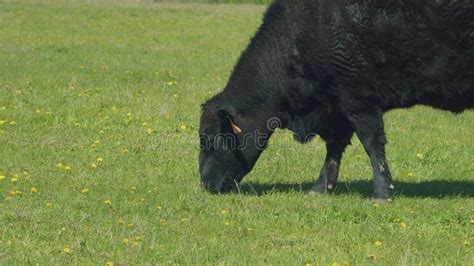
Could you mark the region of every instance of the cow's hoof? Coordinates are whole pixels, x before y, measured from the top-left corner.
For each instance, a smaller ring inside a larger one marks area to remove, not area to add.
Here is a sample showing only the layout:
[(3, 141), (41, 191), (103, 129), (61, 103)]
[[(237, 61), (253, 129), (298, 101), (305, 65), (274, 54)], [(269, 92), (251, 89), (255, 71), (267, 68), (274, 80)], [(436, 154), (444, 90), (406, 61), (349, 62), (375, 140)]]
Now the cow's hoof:
[(309, 193), (309, 195), (325, 194), (335, 189), (335, 184), (334, 183), (324, 182), (317, 182), (311, 189)]
[(372, 200), (374, 204), (387, 204), (392, 202), (392, 199), (388, 198), (387, 199), (377, 198), (373, 198)]

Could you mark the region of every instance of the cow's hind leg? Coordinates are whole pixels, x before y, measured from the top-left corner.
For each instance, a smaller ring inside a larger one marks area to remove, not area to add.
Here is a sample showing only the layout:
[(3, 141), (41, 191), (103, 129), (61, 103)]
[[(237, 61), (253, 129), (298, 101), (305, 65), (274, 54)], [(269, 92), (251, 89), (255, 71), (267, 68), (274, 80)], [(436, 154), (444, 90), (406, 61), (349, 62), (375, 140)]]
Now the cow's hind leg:
[(335, 188), (337, 181), (339, 173), (340, 164), (343, 153), (348, 144), (350, 144), (350, 140), (353, 134), (352, 132), (348, 132), (342, 136), (332, 137), (325, 139), (326, 143), (327, 152), (325, 161), (323, 166), (320, 172), (319, 178), (311, 189), (310, 194), (325, 193)]
[(366, 151), (370, 158), (373, 170), (375, 191), (374, 198), (377, 199), (388, 199), (390, 195), (390, 189), (394, 189), (390, 172), (385, 153), (385, 145), (387, 142), (384, 131), (383, 118), (383, 114), (381, 110), (368, 113), (359, 113), (351, 115), (351, 120), (354, 124), (356, 131), (358, 137), (362, 143)]

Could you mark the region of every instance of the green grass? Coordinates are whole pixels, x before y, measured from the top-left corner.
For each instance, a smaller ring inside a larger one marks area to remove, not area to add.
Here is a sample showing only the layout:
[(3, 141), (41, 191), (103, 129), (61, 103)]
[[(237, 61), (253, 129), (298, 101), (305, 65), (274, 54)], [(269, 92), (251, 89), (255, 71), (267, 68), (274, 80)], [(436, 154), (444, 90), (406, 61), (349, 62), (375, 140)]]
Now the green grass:
[[(69, 1), (8, 1), (0, 4), (0, 175), (5, 177), (0, 182), (0, 264), (129, 264), (231, 264), (238, 263), (259, 264), (328, 265), (333, 263), (359, 265), (371, 263), (380, 264), (467, 265), (474, 261), (474, 199), (474, 137), (474, 111), (457, 115), (420, 107), (390, 112), (385, 116), (389, 141), (388, 154), (397, 187), (394, 202), (375, 206), (370, 198), (373, 188), (369, 162), (358, 140), (354, 139), (343, 160), (341, 182), (335, 194), (315, 197), (306, 194), (321, 167), (325, 154), (323, 142), (318, 139), (307, 145), (300, 145), (291, 140), (291, 132), (279, 131), (251, 174), (244, 179), (241, 193), (221, 196), (200, 192), (197, 166), (198, 144), (197, 133), (200, 103), (222, 89), (240, 53), (258, 26), (265, 6), (239, 5), (154, 4), (140, 5), (80, 4)], [(382, 247), (375, 247), (375, 241), (381, 241)]]

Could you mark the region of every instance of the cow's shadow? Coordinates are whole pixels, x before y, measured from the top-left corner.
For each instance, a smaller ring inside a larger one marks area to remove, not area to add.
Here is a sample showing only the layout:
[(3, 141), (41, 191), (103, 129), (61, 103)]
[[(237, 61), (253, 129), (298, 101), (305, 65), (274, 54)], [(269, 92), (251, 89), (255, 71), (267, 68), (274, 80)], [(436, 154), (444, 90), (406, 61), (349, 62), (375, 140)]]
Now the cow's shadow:
[[(474, 197), (474, 181), (461, 181), (439, 180), (430, 180), (432, 181), (414, 182), (401, 181), (395, 182), (395, 187), (394, 196), (431, 198), (456, 197), (467, 198)], [(243, 182), (240, 187), (240, 193), (247, 195), (260, 195), (272, 193), (305, 193), (309, 192), (314, 183), (313, 182), (293, 183), (285, 183), (281, 182), (273, 183), (260, 183), (259, 182)], [(355, 181), (340, 181), (332, 194), (356, 194), (365, 197), (372, 197), (374, 188), (372, 180), (359, 180)]]

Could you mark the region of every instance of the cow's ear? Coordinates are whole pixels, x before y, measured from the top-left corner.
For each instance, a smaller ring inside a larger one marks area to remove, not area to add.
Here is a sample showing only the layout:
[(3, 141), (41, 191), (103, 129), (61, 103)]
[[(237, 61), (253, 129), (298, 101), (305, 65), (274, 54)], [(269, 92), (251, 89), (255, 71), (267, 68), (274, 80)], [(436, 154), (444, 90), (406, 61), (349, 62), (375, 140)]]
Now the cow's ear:
[(234, 134), (238, 134), (242, 132), (241, 128), (240, 128), (235, 119), (236, 113), (232, 108), (226, 108), (218, 111), (218, 114), (222, 121), (224, 121), (224, 124), (229, 125), (232, 130)]

